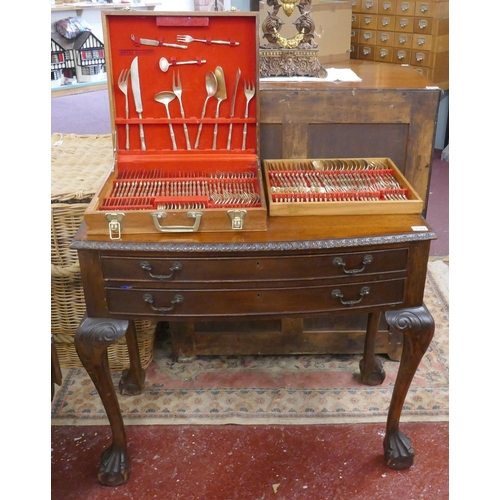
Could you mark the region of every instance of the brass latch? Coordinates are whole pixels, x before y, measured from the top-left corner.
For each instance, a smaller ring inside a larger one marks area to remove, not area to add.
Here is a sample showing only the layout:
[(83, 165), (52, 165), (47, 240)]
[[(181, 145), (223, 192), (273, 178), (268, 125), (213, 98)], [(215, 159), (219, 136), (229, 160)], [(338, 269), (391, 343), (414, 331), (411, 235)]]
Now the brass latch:
[(231, 210), (228, 210), (227, 213), (229, 217), (231, 220), (231, 228), (234, 230), (239, 230), (243, 229), (244, 223), (244, 219), (247, 213), (246, 210), (242, 210), (235, 209)]
[(108, 221), (109, 235), (110, 239), (114, 240), (121, 239), (121, 224), (125, 216), (125, 213), (105, 213), (105, 216)]

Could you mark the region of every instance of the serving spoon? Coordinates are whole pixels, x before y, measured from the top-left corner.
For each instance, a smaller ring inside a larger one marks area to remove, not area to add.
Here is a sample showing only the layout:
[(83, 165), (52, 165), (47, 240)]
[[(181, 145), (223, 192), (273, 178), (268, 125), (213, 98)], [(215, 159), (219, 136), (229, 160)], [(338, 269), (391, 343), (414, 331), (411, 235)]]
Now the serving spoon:
[[(210, 98), (216, 94), (217, 88), (217, 80), (214, 72), (210, 71), (206, 73), (205, 81), (206, 85), (207, 96), (204, 103), (203, 108), (201, 115), (201, 119), (205, 118), (207, 104)], [(194, 147), (196, 149), (198, 148), (203, 124), (200, 122), (197, 135)]]
[[(170, 120), (171, 118), (169, 110), (169, 103), (174, 100), (176, 96), (173, 92), (169, 91), (162, 91), (157, 93), (154, 97), (156, 101), (165, 105), (167, 116)], [(178, 149), (176, 142), (172, 123), (169, 123), (170, 134), (172, 141), (174, 151)]]
[(169, 62), (165, 57), (161, 57), (159, 61), (159, 66), (162, 72), (167, 72), (170, 66), (186, 65), (193, 64), (199, 64), (206, 63), (206, 60), (199, 60), (181, 61), (177, 61), (174, 63)]

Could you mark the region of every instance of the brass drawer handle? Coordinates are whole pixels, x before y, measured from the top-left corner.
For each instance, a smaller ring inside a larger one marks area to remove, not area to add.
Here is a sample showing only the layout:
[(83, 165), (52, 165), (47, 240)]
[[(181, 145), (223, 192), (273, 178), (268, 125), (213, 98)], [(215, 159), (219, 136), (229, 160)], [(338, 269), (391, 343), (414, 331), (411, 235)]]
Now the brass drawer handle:
[(152, 267), (148, 261), (142, 261), (140, 264), (141, 269), (148, 271), (150, 276), (151, 277), (155, 279), (164, 280), (170, 279), (174, 275), (175, 271), (178, 271), (182, 269), (182, 265), (179, 261), (174, 261), (169, 269), (172, 272), (168, 275), (156, 275), (151, 272), (152, 271)]
[(350, 306), (360, 303), (363, 299), (364, 297), (368, 295), (370, 291), (370, 287), (364, 287), (360, 290), (359, 294), (360, 298), (356, 300), (344, 301), (343, 299), (343, 295), (340, 290), (336, 289), (332, 290), (331, 294), (332, 298), (339, 298), (340, 301), (343, 305)]
[(350, 274), (350, 275), (359, 273), (364, 271), (366, 265), (371, 264), (373, 261), (373, 256), (369, 254), (365, 255), (362, 262), (363, 266), (362, 268), (356, 269), (351, 269), (349, 270), (345, 269), (346, 264), (341, 257), (335, 257), (332, 262), (333, 265), (337, 267), (342, 267), (345, 274)]
[(183, 302), (183, 296), (179, 294), (174, 295), (173, 299), (171, 301), (172, 306), (170, 307), (157, 307), (153, 306), (153, 298), (151, 294), (144, 294), (143, 297), (144, 301), (149, 304), (154, 311), (162, 313), (172, 311), (175, 305), (175, 304), (179, 304)]

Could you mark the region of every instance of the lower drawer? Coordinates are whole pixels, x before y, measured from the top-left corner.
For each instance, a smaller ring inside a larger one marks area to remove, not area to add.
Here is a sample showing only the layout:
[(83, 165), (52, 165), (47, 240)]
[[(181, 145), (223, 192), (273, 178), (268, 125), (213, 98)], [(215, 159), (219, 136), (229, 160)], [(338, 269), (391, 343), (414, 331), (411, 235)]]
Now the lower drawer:
[(186, 290), (181, 288), (168, 290), (150, 289), (125, 289), (107, 288), (106, 293), (109, 313), (122, 316), (142, 316), (170, 318), (216, 318), (232, 316), (248, 316), (261, 317), (277, 315), (303, 315), (333, 311), (371, 308), (381, 306), (401, 304), (404, 296), (405, 278), (391, 280), (368, 282), (361, 281), (355, 284), (285, 288), (243, 289), (245, 290), (215, 289)]

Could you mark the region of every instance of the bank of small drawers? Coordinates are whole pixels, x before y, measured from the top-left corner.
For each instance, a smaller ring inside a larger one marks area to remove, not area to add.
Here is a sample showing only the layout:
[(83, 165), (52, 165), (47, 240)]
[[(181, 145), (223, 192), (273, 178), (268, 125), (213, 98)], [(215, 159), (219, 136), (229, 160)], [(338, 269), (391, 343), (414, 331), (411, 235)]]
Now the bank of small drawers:
[(312, 255), (294, 255), (275, 257), (233, 257), (215, 259), (162, 257), (157, 255), (146, 255), (142, 257), (124, 258), (117, 256), (101, 256), (101, 266), (105, 282), (106, 298), (110, 313), (119, 315), (128, 314), (152, 318), (219, 317), (241, 313), (258, 316), (292, 313), (306, 314), (356, 308), (363, 309), (398, 304), (403, 302), (407, 275), (408, 247), (400, 247), (388, 250), (340, 252), (323, 252)]
[(351, 58), (399, 64), (406, 64), (412, 66), (444, 90), (448, 89), (449, 33), (449, 20), (448, 1), (434, 0), (352, 0)]

